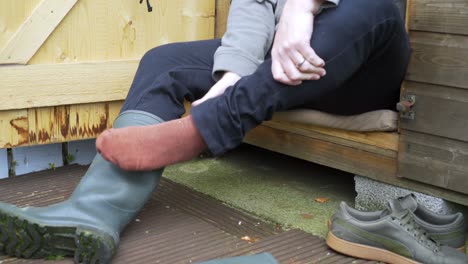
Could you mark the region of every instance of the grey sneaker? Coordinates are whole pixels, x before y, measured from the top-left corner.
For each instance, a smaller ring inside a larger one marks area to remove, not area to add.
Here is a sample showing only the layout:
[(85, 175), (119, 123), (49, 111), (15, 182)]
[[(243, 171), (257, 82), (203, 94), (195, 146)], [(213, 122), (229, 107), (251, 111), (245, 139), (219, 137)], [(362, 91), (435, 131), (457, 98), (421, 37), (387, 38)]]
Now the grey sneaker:
[(389, 263), (400, 264), (415, 263), (438, 264), (468, 264), (468, 257), (464, 254), (453, 248), (447, 246), (443, 246), (427, 236), (426, 232), (419, 226), (415, 219), (415, 215), (409, 210), (404, 208), (398, 203), (392, 203), (392, 211), (388, 214), (373, 214), (365, 213), (352, 209), (342, 202), (337, 212), (332, 216), (330, 228), (326, 241), (328, 246), (337, 251), (350, 256)]
[(404, 208), (409, 209), (414, 216), (415, 221), (426, 231), (429, 237), (443, 245), (449, 246), (457, 249), (463, 252), (465, 251), (465, 221), (462, 213), (458, 213), (447, 215), (442, 215), (436, 214), (418, 203), (414, 194), (410, 194), (403, 197), (398, 198), (390, 202), (390, 206), (391, 208), (393, 203), (399, 203)]

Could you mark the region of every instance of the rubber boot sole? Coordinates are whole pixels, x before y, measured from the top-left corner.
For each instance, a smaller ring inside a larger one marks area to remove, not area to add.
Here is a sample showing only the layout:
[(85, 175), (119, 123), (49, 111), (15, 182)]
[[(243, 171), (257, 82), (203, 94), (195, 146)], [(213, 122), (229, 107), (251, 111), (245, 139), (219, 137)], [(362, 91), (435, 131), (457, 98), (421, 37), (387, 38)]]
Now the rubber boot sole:
[(0, 211), (0, 251), (12, 257), (33, 259), (44, 258), (54, 258), (62, 256), (73, 256), (75, 263), (92, 264), (100, 264), (109, 263), (115, 251), (113, 240), (98, 232), (88, 229), (75, 226), (50, 226), (38, 224), (21, 218), (17, 216), (11, 216), (4, 212)]
[(383, 249), (350, 242), (336, 237), (333, 233), (329, 231), (327, 235), (326, 242), (328, 246), (334, 250), (343, 254), (359, 258), (378, 261), (386, 263), (401, 264), (420, 264), (420, 262), (415, 261), (402, 256), (397, 254)]

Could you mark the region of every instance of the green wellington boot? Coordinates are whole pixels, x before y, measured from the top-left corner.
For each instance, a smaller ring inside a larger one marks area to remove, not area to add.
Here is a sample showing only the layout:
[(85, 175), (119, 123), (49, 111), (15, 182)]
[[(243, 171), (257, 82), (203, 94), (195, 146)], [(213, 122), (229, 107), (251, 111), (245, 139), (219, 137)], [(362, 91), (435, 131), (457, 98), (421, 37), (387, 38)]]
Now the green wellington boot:
[[(124, 227), (132, 220), (150, 197), (157, 185), (163, 170), (140, 172), (132, 172), (124, 171), (106, 161), (98, 154), (93, 161), (87, 172), (68, 200), (60, 203), (45, 207), (33, 207), (19, 208), (10, 204), (0, 203), (0, 251), (10, 256), (25, 258), (43, 258), (51, 255), (74, 256), (75, 263), (109, 263), (119, 243), (119, 236)], [(114, 127), (141, 126), (164, 122), (159, 118), (149, 113), (138, 111), (125, 111), (115, 120)]]

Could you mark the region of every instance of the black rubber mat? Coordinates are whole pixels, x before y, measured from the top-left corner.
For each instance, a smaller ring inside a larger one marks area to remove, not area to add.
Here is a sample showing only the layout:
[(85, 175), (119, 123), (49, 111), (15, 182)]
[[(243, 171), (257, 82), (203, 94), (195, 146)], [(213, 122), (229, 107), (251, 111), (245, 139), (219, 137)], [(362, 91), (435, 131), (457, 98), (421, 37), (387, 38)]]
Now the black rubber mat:
[[(165, 264), (192, 263), (217, 258), (266, 252), (270, 252), (282, 263), (373, 263), (337, 254), (327, 247), (322, 239), (299, 230), (284, 231), (277, 227), (226, 205), (205, 195), (163, 178), (152, 198), (129, 226), (123, 232), (120, 246), (112, 263), (158, 263)], [(88, 167), (74, 165), (12, 178), (0, 180), (0, 201), (11, 203), (21, 206), (44, 206), (62, 201), (68, 197)], [(72, 263), (72, 258), (56, 261), (15, 259), (0, 255), (0, 263)], [(250, 242), (241, 238), (249, 235)]]

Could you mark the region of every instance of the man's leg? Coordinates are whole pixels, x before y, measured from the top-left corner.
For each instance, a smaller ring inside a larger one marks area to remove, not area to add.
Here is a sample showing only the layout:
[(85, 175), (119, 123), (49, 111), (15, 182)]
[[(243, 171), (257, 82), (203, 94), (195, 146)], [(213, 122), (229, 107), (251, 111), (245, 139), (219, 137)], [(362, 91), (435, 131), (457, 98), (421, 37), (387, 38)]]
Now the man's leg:
[(337, 8), (326, 10), (315, 19), (311, 45), (319, 56), (326, 61), (325, 67), (327, 75), (316, 81), (304, 81), (300, 86), (289, 86), (278, 83), (273, 78), (271, 72), (271, 60), (265, 61), (253, 75), (243, 78), (234, 86), (226, 90), (223, 96), (207, 101), (191, 111), (197, 128), (213, 154), (217, 155), (235, 147), (240, 143), (247, 132), (265, 120), (269, 120), (274, 112), (301, 107), (306, 107), (332, 113), (346, 115), (356, 114), (379, 109), (394, 109), (400, 90), (400, 84), (404, 76), (409, 58), (410, 49), (407, 35), (398, 10), (391, 0), (368, 1), (364, 0), (354, 0), (352, 1), (341, 1)]
[(131, 87), (121, 111), (136, 110), (152, 113), (166, 121), (178, 118), (185, 112), (183, 103), (184, 99), (191, 102), (204, 96), (211, 87), (215, 83), (211, 75), (211, 71), (213, 66), (213, 57), (216, 50), (221, 44), (219, 39), (213, 40), (186, 42), (169, 44), (157, 47), (147, 52), (142, 58)]
[[(395, 101), (399, 92), (399, 86), (404, 74), (409, 55), (409, 49), (406, 32), (398, 10), (391, 0), (368, 1), (364, 0), (341, 1), (338, 8), (326, 11), (315, 19), (315, 30), (310, 44), (326, 62), (327, 75), (317, 81), (306, 81), (299, 86), (292, 87), (276, 82), (271, 75), (271, 60), (266, 60), (254, 74), (243, 78), (221, 96), (211, 99), (192, 109), (192, 116), (165, 124), (138, 128), (126, 128), (103, 134), (98, 140), (98, 149), (105, 152), (105, 158), (128, 169), (142, 170), (160, 167), (192, 158), (201, 150), (205, 143), (214, 154), (220, 154), (235, 147), (242, 142), (245, 133), (265, 120), (270, 119), (274, 112), (301, 106), (306, 106), (334, 113), (351, 114), (378, 109), (389, 108)], [(136, 140), (141, 143), (132, 149), (127, 148), (129, 140)], [(178, 132), (197, 134), (192, 137), (179, 136)], [(343, 105), (334, 104), (335, 98), (340, 98)], [(350, 103), (344, 100), (350, 93)], [(168, 160), (166, 152), (172, 155)], [(125, 152), (118, 151), (125, 148)]]
[[(163, 169), (133, 172), (124, 170), (105, 160), (98, 154), (74, 191), (68, 199), (62, 202), (45, 207), (33, 207), (19, 208), (10, 204), (0, 203), (0, 252), (13, 256), (25, 258), (43, 258), (50, 255), (74, 256), (76, 263), (109, 263), (118, 246), (121, 231), (141, 209), (157, 185)], [(147, 126), (164, 122), (158, 115), (163, 116), (166, 120), (180, 117), (183, 112), (183, 97), (193, 100), (203, 96), (213, 82), (210, 72), (213, 54), (220, 41), (218, 40), (204, 42), (180, 43), (163, 46), (152, 50), (144, 56), (133, 84), (130, 96), (121, 113), (114, 122), (115, 128)], [(145, 100), (165, 103), (154, 105)], [(177, 81), (185, 81), (190, 80), (185, 86)], [(190, 72), (184, 75), (184, 71)]]

